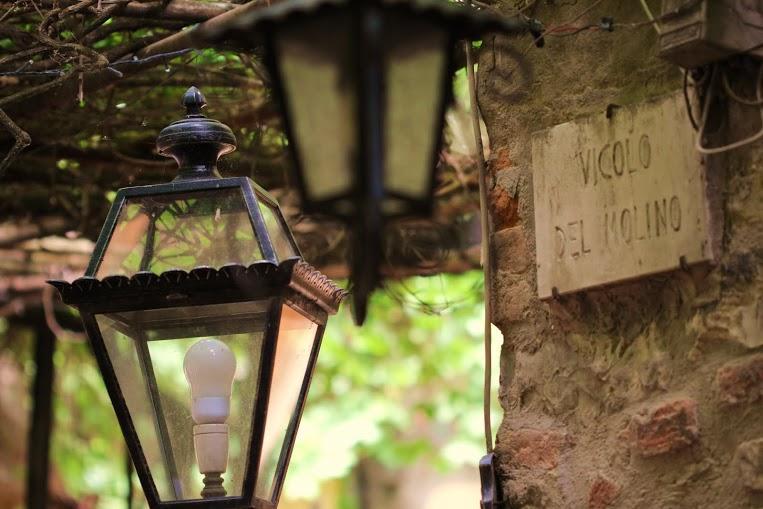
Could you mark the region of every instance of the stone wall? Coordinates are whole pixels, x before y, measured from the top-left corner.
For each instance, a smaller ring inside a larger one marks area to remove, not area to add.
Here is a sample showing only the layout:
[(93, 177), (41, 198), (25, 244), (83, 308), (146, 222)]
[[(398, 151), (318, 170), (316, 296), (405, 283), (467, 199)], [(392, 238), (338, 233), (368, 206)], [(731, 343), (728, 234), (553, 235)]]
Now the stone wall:
[[(718, 206), (714, 219), (721, 225), (719, 261), (713, 266), (692, 268), (542, 302), (537, 298), (530, 133), (586, 115), (604, 115), (608, 104), (632, 104), (682, 89), (682, 71), (656, 57), (656, 34), (650, 26), (546, 39), (545, 49), (529, 48), (529, 38), (487, 38), (480, 52), (480, 105), (490, 135), (494, 266), (494, 321), (504, 334), (500, 397), (505, 413), (496, 444), (504, 487), (513, 507), (556, 508), (734, 508), (763, 507), (763, 272), (763, 143), (706, 160), (709, 180), (718, 184), (707, 197)], [(638, 1), (603, 1), (576, 24), (586, 24), (610, 14), (618, 22), (640, 22), (646, 19)], [(548, 26), (570, 20), (594, 1), (564, 2), (538, 0), (533, 14)], [(731, 140), (759, 128), (760, 118), (756, 110), (727, 104), (728, 115), (720, 136)], [(736, 85), (752, 94), (755, 64), (741, 62)], [(509, 1), (501, 9), (509, 14)], [(656, 11), (660, 2), (649, 1)]]

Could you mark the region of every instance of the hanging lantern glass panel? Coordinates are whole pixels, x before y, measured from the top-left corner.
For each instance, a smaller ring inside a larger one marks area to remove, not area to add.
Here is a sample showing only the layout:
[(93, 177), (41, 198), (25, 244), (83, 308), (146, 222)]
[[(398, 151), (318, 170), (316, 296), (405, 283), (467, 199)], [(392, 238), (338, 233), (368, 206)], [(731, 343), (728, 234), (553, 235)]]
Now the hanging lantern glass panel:
[[(226, 472), (225, 491), (232, 496), (241, 496), (246, 463), (249, 452), (254, 403), (258, 396), (258, 379), (261, 368), (265, 327), (268, 322), (269, 300), (249, 302), (107, 313), (96, 315), (96, 320), (136, 432), (154, 477), (154, 481), (161, 500), (186, 500), (200, 498), (203, 487), (200, 466), (194, 446), (194, 426), (204, 425), (221, 435), (215, 445), (228, 449), (227, 459), (219, 472)], [(227, 369), (216, 366), (214, 352), (196, 359), (200, 373), (187, 373), (193, 346), (203, 347), (205, 343), (215, 344), (235, 360)], [(216, 369), (221, 373), (208, 374)]]

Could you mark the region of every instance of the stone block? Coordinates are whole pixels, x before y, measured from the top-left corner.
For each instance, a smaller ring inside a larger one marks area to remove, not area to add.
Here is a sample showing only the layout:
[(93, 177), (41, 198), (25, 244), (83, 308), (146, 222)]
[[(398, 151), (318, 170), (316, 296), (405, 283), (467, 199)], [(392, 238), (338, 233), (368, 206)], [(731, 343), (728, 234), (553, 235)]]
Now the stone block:
[(763, 398), (763, 354), (756, 354), (729, 362), (718, 370), (716, 376), (716, 384), (722, 401), (729, 404), (751, 403)]
[(747, 488), (754, 491), (763, 491), (763, 438), (742, 442), (737, 448), (736, 457), (737, 464), (743, 485)]
[(699, 429), (697, 403), (694, 399), (676, 399), (656, 404), (640, 412), (632, 417), (629, 423), (627, 432), (633, 449), (643, 457), (650, 457), (672, 452), (688, 447), (699, 439)]
[(493, 300), (495, 323), (499, 324), (504, 323), (515, 323), (525, 320), (529, 308), (535, 296), (528, 282), (522, 277), (498, 277), (494, 286), (495, 290), (495, 294)]
[(695, 326), (699, 333), (699, 340), (704, 341), (727, 341), (736, 343), (749, 349), (757, 348), (763, 346), (763, 301), (757, 297), (753, 302), (744, 304), (731, 299), (727, 302), (723, 302), (716, 310), (706, 315), (699, 326)]
[(534, 262), (534, 257), (529, 253), (523, 227), (519, 226), (507, 228), (497, 232), (493, 235), (493, 244), (497, 269), (507, 271), (511, 273), (517, 274), (525, 272)]

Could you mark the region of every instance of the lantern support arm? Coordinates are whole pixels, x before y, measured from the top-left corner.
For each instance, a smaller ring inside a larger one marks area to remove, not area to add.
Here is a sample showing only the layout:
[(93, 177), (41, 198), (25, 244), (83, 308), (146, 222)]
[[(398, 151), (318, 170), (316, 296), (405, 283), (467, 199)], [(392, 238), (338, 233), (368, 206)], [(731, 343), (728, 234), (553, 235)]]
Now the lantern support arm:
[(289, 287), (298, 292), (313, 302), (328, 314), (335, 314), (337, 311), (341, 302), (348, 294), (348, 292), (336, 285), (333, 281), (309, 264), (300, 259), (293, 265)]
[[(362, 324), (366, 318), (368, 297), (379, 283), (379, 266), (382, 249), (381, 240), (383, 224), (381, 208), (384, 197), (384, 148), (385, 73), (382, 34), (384, 19), (379, 2), (369, 2), (372, 6), (358, 14), (361, 18), (357, 24), (359, 47), (356, 55), (359, 74), (356, 79), (360, 84), (357, 110), (360, 139), (358, 168), (355, 174), (357, 193), (355, 197), (357, 214), (353, 222), (351, 262), (353, 314), (358, 325)], [(364, 65), (360, 64), (361, 59), (365, 61)]]

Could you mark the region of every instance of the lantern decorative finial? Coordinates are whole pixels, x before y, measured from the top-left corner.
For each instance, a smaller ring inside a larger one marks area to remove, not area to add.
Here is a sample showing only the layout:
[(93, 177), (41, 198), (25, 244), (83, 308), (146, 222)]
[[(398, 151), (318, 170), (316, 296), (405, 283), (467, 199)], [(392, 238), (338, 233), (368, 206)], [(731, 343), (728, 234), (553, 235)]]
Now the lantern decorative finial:
[(186, 117), (172, 123), (161, 131), (157, 139), (157, 148), (160, 155), (174, 158), (179, 166), (178, 180), (220, 178), (216, 166), (218, 158), (236, 150), (236, 139), (231, 129), (226, 125), (216, 120), (208, 118), (200, 112), (206, 105), (206, 99), (199, 89), (193, 86), (183, 94), (182, 103), (188, 113)]
[(201, 109), (206, 107), (207, 103), (205, 98), (201, 91), (196, 86), (191, 86), (185, 93), (182, 99), (182, 103), (187, 111), (187, 116), (196, 116), (201, 115)]

